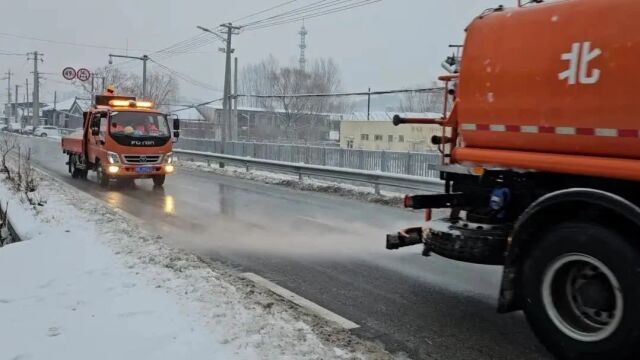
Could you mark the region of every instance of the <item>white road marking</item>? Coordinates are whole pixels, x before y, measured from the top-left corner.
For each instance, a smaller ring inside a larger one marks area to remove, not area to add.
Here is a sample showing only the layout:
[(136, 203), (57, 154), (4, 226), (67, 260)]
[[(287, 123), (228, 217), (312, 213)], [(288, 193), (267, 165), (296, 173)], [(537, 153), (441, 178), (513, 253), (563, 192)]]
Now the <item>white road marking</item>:
[(335, 227), (335, 223), (332, 223), (324, 221), (309, 217), (303, 216), (295, 216), (298, 218), (307, 221), (316, 223), (322, 225), (331, 227)]
[(244, 273), (240, 275), (249, 280), (262, 287), (266, 288), (276, 294), (296, 304), (307, 311), (323, 318), (340, 326), (345, 329), (355, 329), (360, 327), (359, 325), (312, 302), (266, 279), (254, 273)]

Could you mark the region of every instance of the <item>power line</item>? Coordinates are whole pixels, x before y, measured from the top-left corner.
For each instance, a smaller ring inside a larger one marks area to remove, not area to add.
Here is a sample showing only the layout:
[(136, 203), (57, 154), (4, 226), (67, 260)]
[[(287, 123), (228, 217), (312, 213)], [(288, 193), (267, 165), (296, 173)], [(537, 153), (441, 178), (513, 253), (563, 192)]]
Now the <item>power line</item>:
[(189, 39), (185, 40), (167, 48), (156, 51), (150, 54), (168, 54), (173, 55), (182, 53), (189, 52), (195, 49), (206, 45), (215, 41), (215, 39), (213, 39), (206, 34), (200, 34)]
[(210, 36), (206, 34), (201, 34), (203, 37), (196, 39), (172, 49), (160, 51), (155, 52), (150, 55), (156, 54), (155, 58), (163, 60), (182, 54), (186, 53), (190, 53), (194, 50), (208, 45), (218, 40), (217, 38)]
[(178, 42), (165, 48), (163, 48), (159, 50), (154, 52), (154, 53), (158, 53), (171, 51), (175, 49), (192, 41), (202, 37), (205, 34), (199, 34)]
[[(267, 21), (274, 20), (278, 18), (311, 10), (320, 5), (327, 2), (329, 0), (319, 0), (306, 5), (283, 12), (279, 14), (274, 15), (258, 20), (244, 24), (242, 27), (248, 27), (255, 24), (262, 23)], [(344, 0), (333, 0), (328, 3), (323, 5), (330, 5), (339, 1), (346, 1)]]
[(20, 53), (3, 50), (0, 50), (0, 55), (7, 56), (25, 56), (28, 54), (24, 53)]
[(268, 98), (296, 98), (319, 97), (338, 97), (357, 96), (382, 95), (406, 93), (415, 93), (438, 92), (443, 91), (444, 87), (435, 87), (431, 88), (407, 89), (391, 90), (367, 92), (328, 93), (306, 94), (293, 94), (271, 95), (245, 94), (237, 94), (237, 97)]
[(43, 42), (56, 44), (70, 46), (89, 48), (103, 49), (110, 50), (121, 50), (146, 51), (150, 50), (138, 49), (128, 49), (124, 48), (90, 44), (65, 41), (54, 40), (35, 37), (21, 35), (9, 33), (0, 32), (0, 36), (16, 38)]
[(298, 1), (299, 0), (291, 0), (280, 4), (251, 14), (234, 20), (231, 22), (233, 23), (258, 15), (277, 9)]
[(329, 1), (325, 0), (319, 0), (301, 7), (297, 8), (275, 15), (259, 20), (242, 25), (246, 28), (260, 25), (264, 25), (294, 19), (313, 17), (321, 12), (337, 10), (347, 7), (349, 7), (363, 3), (371, 2), (373, 0), (333, 0)]
[(321, 11), (315, 12), (310, 14), (300, 15), (297, 17), (289, 17), (266, 23), (252, 26), (245, 28), (245, 30), (250, 31), (257, 30), (280, 25), (311, 19), (335, 13), (347, 11), (352, 9), (374, 4), (383, 0), (361, 0), (355, 3)]
[[(444, 87), (434, 87), (432, 88), (406, 89), (394, 90), (367, 92), (330, 93), (318, 94), (306, 94), (270, 95), (237, 94), (236, 97), (274, 98), (284, 98), (282, 97), (291, 98), (314, 97), (333, 97), (356, 96), (382, 95), (404, 93), (418, 93), (439, 92), (444, 91)], [(223, 98), (220, 98), (213, 100), (194, 105), (189, 106), (171, 111), (172, 113), (207, 105), (225, 100)]]
[[(159, 50), (151, 52), (150, 55), (154, 55), (154, 59), (165, 60), (183, 54), (190, 54), (194, 53), (193, 50), (206, 46), (216, 41), (216, 39), (211, 37), (206, 34), (200, 34), (196, 35)], [(112, 66), (121, 68), (132, 64), (135, 60), (129, 60), (121, 63), (113, 64)]]
[(224, 99), (225, 98), (221, 98), (217, 99), (205, 102), (198, 104), (193, 105), (184, 107), (184, 108), (174, 110), (170, 113), (173, 113), (181, 111), (208, 105), (213, 103), (223, 101)]
[(153, 59), (150, 59), (151, 62), (157, 65), (162, 69), (170, 74), (183, 80), (195, 86), (203, 88), (212, 91), (220, 92), (221, 90), (211, 86), (210, 85), (195, 79), (185, 74), (170, 68), (169, 67), (158, 62)]

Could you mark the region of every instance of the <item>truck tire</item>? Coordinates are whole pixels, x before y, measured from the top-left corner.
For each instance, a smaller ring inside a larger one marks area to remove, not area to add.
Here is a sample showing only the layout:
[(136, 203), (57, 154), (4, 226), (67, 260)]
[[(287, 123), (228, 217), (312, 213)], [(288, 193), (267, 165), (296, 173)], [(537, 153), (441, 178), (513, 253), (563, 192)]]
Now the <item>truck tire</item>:
[(47, 133), (43, 133), (39, 136), (43, 138), (44, 138), (48, 136)]
[(97, 180), (101, 187), (108, 187), (108, 186), (110, 182), (110, 175), (106, 174), (103, 167), (99, 161), (97, 161), (95, 165), (96, 173)]
[(566, 223), (555, 226), (544, 235), (539, 244), (535, 246), (524, 265), (521, 283), (523, 306), (527, 319), (535, 334), (551, 353), (561, 359), (638, 359), (640, 355), (640, 275), (640, 251), (632, 245), (630, 238), (603, 226), (590, 223)]
[(82, 170), (81, 170), (76, 167), (76, 159), (75, 155), (70, 154), (69, 157), (68, 161), (69, 165), (69, 171), (73, 179), (74, 178), (81, 178), (81, 174)]
[(163, 186), (165, 182), (166, 176), (164, 175), (157, 175), (153, 177), (153, 180), (154, 186)]

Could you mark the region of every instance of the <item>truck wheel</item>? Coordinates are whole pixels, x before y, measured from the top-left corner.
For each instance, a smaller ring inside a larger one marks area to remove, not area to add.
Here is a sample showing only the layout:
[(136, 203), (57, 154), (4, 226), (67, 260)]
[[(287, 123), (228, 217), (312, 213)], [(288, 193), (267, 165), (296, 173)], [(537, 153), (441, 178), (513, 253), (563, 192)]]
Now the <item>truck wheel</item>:
[(76, 167), (76, 160), (74, 155), (69, 155), (69, 160), (68, 158), (69, 164), (69, 171), (73, 179), (74, 178), (79, 178), (81, 174), (82, 170), (81, 170)]
[(43, 138), (48, 136), (47, 133), (43, 133), (39, 136), (42, 137), (43, 137)]
[(102, 187), (106, 187), (109, 185), (110, 181), (110, 176), (105, 173), (103, 168), (100, 162), (96, 162), (96, 175), (98, 182)]
[(560, 359), (637, 359), (640, 354), (640, 305), (640, 252), (631, 243), (629, 239), (614, 231), (599, 225), (584, 223), (567, 223), (556, 226), (546, 233), (532, 252), (524, 265), (521, 287), (525, 314), (534, 332), (548, 350)]
[(166, 176), (164, 175), (157, 175), (153, 177), (153, 180), (154, 186), (163, 186), (165, 182)]

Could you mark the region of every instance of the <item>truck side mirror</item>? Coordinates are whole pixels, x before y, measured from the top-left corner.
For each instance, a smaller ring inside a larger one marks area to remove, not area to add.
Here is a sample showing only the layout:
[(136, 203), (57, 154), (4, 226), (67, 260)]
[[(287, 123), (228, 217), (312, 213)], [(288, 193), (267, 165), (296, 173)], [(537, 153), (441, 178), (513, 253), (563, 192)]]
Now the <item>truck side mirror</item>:
[(175, 131), (179, 131), (180, 129), (180, 121), (178, 117), (176, 115), (173, 119), (173, 130)]
[(171, 114), (170, 116), (173, 120), (173, 135), (174, 139), (176, 139), (180, 137), (180, 121), (177, 115), (175, 114)]
[(92, 117), (90, 125), (91, 125), (91, 132), (92, 136), (98, 136), (100, 133), (100, 126), (101, 118), (105, 115), (98, 113)]
[(94, 118), (91, 122), (91, 134), (94, 136), (98, 136), (100, 131), (99, 119), (100, 118)]

